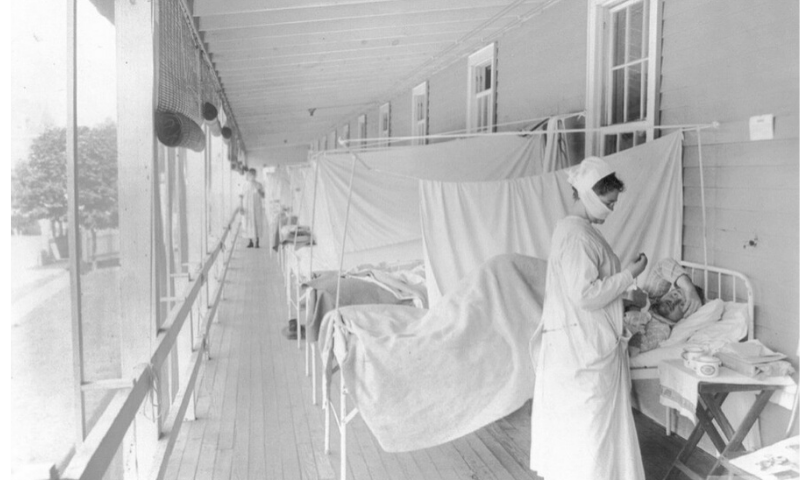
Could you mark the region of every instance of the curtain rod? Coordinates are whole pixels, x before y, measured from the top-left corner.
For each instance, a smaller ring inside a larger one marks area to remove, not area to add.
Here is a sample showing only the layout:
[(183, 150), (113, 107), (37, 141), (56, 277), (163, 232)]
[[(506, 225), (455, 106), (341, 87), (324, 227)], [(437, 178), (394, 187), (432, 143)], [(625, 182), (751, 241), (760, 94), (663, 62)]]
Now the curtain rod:
[[(447, 134), (438, 134), (423, 136), (391, 137), (376, 139), (361, 139), (339, 140), (349, 145), (354, 142), (375, 142), (398, 141), (428, 139), (449, 139), (496, 136), (514, 136), (543, 135), (551, 132), (556, 133), (581, 133), (607, 131), (609, 127), (598, 127), (596, 128), (566, 129), (556, 129), (548, 131), (544, 130), (524, 131), (514, 131), (483, 133)], [(715, 129), (719, 127), (719, 122), (715, 121), (707, 124), (689, 124), (669, 125), (649, 126), (640, 130), (654, 129), (658, 130), (677, 129), (687, 131), (701, 130), (711, 128)], [(318, 152), (323, 153), (331, 152), (330, 150)], [(626, 133), (624, 132), (607, 132), (610, 133)]]

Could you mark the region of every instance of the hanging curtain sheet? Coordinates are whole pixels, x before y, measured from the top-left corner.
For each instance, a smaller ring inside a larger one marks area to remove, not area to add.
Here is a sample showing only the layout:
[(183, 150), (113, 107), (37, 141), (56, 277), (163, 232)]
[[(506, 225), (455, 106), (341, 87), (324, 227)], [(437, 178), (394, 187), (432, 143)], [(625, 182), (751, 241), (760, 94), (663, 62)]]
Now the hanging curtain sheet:
[[(541, 174), (543, 164), (559, 163), (555, 161), (544, 162), (543, 135), (517, 136), (478, 137), (424, 146), (402, 147), (358, 154), (372, 170), (357, 162), (353, 185), (352, 202), (346, 245), (346, 253), (374, 251), (399, 245), (407, 245), (406, 251), (394, 255), (406, 255), (395, 260), (422, 259), (418, 179), (446, 181), (489, 181)], [(336, 250), (341, 249), (341, 233), (344, 229), (344, 222), (352, 160), (350, 153), (326, 153), (320, 160), (320, 184), (324, 185), (324, 200), (318, 204), (317, 215), (322, 204), (326, 208)]]
[[(551, 237), (556, 222), (565, 216), (574, 200), (565, 170), (539, 176), (492, 182), (472, 183), (448, 183), (437, 181), (420, 181), (421, 216), (430, 302), (431, 306), (471, 271), (489, 258), (502, 253), (518, 253), (544, 259), (548, 257)], [(681, 133), (676, 133), (605, 158), (625, 184), (625, 192), (621, 195), (614, 212), (600, 229), (625, 266), (636, 253), (645, 252), (652, 261), (665, 257), (680, 258), (682, 215)]]

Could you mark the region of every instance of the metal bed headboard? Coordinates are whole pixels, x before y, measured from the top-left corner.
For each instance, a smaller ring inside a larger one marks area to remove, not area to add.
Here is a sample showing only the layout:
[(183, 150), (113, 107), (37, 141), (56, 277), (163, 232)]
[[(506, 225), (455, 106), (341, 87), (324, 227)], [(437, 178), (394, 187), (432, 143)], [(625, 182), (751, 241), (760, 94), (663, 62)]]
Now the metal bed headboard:
[(720, 298), (724, 301), (732, 301), (742, 303), (746, 300), (748, 315), (748, 340), (754, 339), (754, 294), (752, 284), (744, 274), (731, 270), (684, 261), (678, 262), (686, 269), (693, 283), (702, 287), (707, 300)]

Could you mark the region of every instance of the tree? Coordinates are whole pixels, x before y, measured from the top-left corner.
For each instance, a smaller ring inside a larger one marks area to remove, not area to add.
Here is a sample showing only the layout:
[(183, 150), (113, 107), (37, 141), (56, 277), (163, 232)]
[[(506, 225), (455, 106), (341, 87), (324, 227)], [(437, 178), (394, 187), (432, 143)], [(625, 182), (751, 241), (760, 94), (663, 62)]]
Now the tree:
[[(55, 225), (59, 225), (66, 220), (67, 209), (66, 170), (66, 128), (51, 128), (39, 135), (32, 143), (28, 159), (17, 164), (12, 173), (12, 209), (14, 214), (28, 221), (48, 219)], [(109, 122), (92, 128), (80, 127), (78, 131), (78, 201), (79, 219), (81, 226), (94, 232), (98, 229), (117, 227), (118, 222), (116, 128), (113, 123)]]

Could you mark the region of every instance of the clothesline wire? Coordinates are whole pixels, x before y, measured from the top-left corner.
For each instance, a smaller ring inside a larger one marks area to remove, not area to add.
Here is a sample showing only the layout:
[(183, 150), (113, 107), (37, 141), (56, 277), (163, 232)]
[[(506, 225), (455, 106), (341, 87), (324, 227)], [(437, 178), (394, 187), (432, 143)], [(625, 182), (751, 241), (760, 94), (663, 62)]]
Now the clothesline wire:
[[(584, 133), (599, 132), (618, 133), (627, 133), (625, 132), (611, 132), (608, 127), (593, 127), (591, 128), (574, 128), (545, 130), (521, 131), (487, 132), (481, 132), (457, 134), (436, 134), (423, 136), (395, 137), (359, 140), (351, 139), (345, 140), (339, 139), (340, 145), (342, 141), (348, 144), (361, 141), (371, 142), (398, 141), (409, 140), (432, 139), (450, 139), (480, 137), (513, 136), (544, 135), (551, 133)], [(650, 129), (663, 130), (675, 129), (685, 131), (712, 128), (718, 128), (719, 122), (713, 122), (709, 124), (690, 124), (668, 125), (659, 125), (643, 127), (639, 130), (646, 130)], [(317, 153), (329, 153), (327, 151)]]
[[(561, 115), (547, 116), (514, 121), (495, 124), (495, 127), (505, 127), (514, 125), (529, 124), (537, 122), (543, 122), (553, 118), (558, 118), (564, 120), (569, 118), (585, 116), (586, 111), (582, 111)], [(390, 140), (395, 140), (401, 137), (395, 137), (390, 139), (384, 138), (350, 139), (351, 142), (370, 142), (375, 143)], [(466, 129), (462, 129), (443, 132), (435, 135), (460, 135), (458, 137), (470, 135)], [(411, 139), (428, 138), (429, 136), (424, 137), (406, 137)], [(371, 149), (383, 149), (387, 147), (373, 147)], [(320, 151), (315, 154), (323, 153), (326, 151)], [(369, 149), (358, 149), (361, 151), (365, 151)], [(524, 132), (519, 131), (518, 134), (524, 134)], [(297, 165), (291, 165), (291, 167), (297, 167)], [(537, 129), (541, 123), (536, 125)]]
[[(338, 143), (346, 152), (354, 157), (369, 171), (373, 171), (400, 178), (414, 180), (420, 180), (420, 178), (412, 175), (403, 174), (370, 166), (358, 153), (364, 153), (364, 150), (352, 150), (346, 141), (340, 138)], [(680, 129), (683, 131), (693, 131), (697, 133), (698, 137), (698, 145), (700, 142), (700, 131), (709, 128), (718, 128), (718, 122), (714, 122), (710, 124), (678, 125), (659, 126), (658, 128), (665, 129)], [(575, 129), (556, 129), (550, 131), (556, 133), (577, 130)], [(704, 204), (704, 197), (703, 188), (701, 185), (701, 199)], [(703, 180), (702, 175), (702, 166), (701, 169), (701, 184)], [(577, 129), (580, 131), (586, 131), (589, 129)], [(705, 216), (705, 206), (703, 206), (703, 213)], [(497, 132), (491, 135), (498, 135)], [(519, 132), (514, 133), (519, 135)], [(699, 154), (702, 155), (702, 150)]]
[[(584, 133), (599, 132), (618, 133), (626, 133), (624, 132), (612, 132), (608, 131), (608, 127), (595, 127), (593, 128), (578, 128), (523, 131), (483, 132), (456, 134), (438, 134), (415, 137), (394, 137), (378, 139), (352, 140), (347, 140), (339, 139), (339, 141), (348, 144), (358, 141), (377, 142), (428, 139), (454, 139), (480, 137), (546, 135), (549, 133)], [(642, 130), (652, 129), (661, 130), (697, 131), (712, 128), (717, 129), (720, 124), (716, 121), (706, 124), (692, 124), (658, 125), (642, 128)], [(385, 146), (380, 147), (376, 147), (356, 148), (360, 153), (389, 150), (397, 147)], [(336, 154), (336, 150), (317, 151), (310, 155), (310, 159), (316, 159), (330, 153)]]

